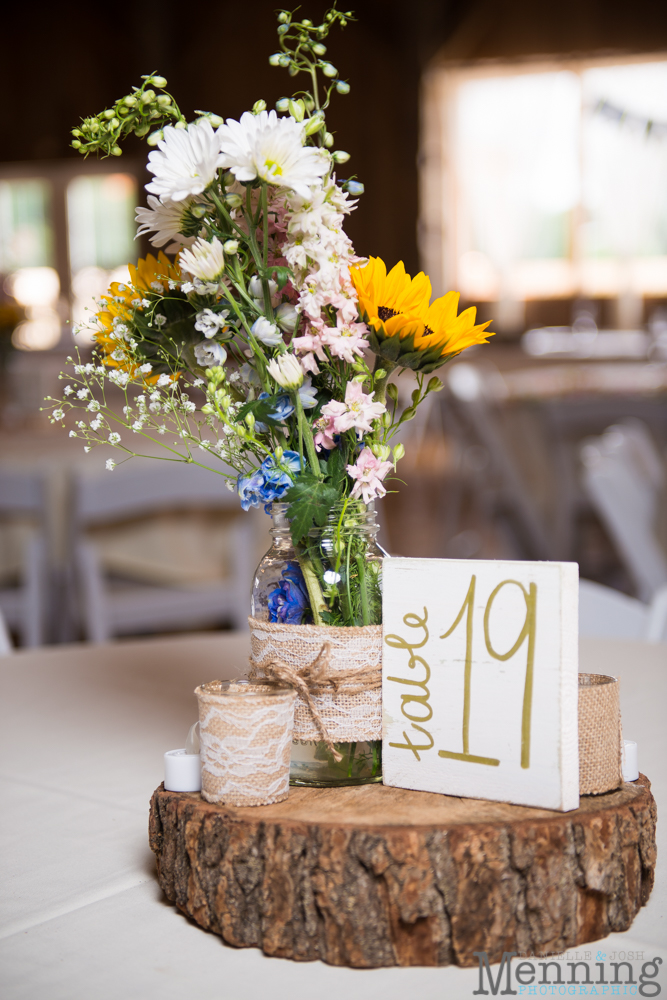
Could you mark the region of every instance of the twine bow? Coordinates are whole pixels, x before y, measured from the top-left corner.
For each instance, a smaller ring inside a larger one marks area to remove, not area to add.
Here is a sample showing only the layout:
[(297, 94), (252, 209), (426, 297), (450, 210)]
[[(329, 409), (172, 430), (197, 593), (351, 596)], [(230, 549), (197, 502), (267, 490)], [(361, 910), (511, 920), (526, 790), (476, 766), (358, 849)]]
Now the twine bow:
[(342, 754), (337, 750), (313, 699), (313, 695), (325, 693), (332, 689), (336, 694), (342, 687), (347, 695), (378, 688), (381, 684), (378, 668), (373, 666), (340, 670), (330, 673), (331, 659), (331, 644), (325, 641), (315, 661), (298, 670), (277, 656), (258, 664), (251, 662), (250, 679), (269, 684), (286, 684), (294, 687), (307, 705), (328, 749), (336, 762), (340, 762)]

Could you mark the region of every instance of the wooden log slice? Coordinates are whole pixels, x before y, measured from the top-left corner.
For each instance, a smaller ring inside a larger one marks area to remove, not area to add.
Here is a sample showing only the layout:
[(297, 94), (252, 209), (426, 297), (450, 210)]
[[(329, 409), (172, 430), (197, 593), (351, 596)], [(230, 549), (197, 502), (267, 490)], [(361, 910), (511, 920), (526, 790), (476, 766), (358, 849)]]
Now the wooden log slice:
[(499, 961), (504, 951), (541, 955), (559, 952), (628, 928), (651, 892), (656, 855), (656, 809), (647, 778), (604, 795), (583, 797), (578, 810), (565, 813), (372, 785), (335, 789), (291, 788), (288, 800), (272, 806), (237, 808), (208, 804), (196, 793), (178, 793), (157, 789), (151, 801), (150, 844), (157, 857), (159, 882), (167, 897), (201, 926), (220, 935), (233, 946), (258, 946), (269, 955), (355, 967), (477, 965), (474, 952), (487, 951), (490, 961)]

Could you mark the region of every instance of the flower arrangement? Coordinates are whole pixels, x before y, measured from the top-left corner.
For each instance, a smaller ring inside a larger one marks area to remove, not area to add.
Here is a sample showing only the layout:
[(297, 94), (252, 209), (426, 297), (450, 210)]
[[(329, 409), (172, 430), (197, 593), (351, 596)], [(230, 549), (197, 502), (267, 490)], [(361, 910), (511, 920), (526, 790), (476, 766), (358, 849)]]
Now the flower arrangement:
[[(443, 387), (433, 372), (470, 345), (486, 342), (486, 324), (476, 325), (474, 308), (458, 313), (458, 294), (451, 292), (431, 303), (431, 281), (422, 273), (411, 279), (400, 262), (389, 271), (381, 259), (357, 257), (344, 229), (345, 217), (354, 209), (364, 185), (336, 174), (349, 158), (327, 129), (326, 116), (333, 94), (347, 95), (351, 87), (325, 57), (327, 35), (353, 17), (332, 7), (318, 26), (285, 10), (278, 13), (279, 49), (268, 61), (307, 81), (304, 88), (269, 111), (261, 100), (236, 121), (203, 111), (189, 123), (166, 88), (168, 81), (155, 73), (101, 114), (84, 119), (74, 131), (73, 146), (83, 154), (121, 155), (121, 143), (129, 135), (145, 136), (149, 147), (148, 207), (137, 209), (138, 234), (148, 234), (158, 252), (129, 267), (130, 281), (113, 283), (89, 323), (96, 344), (90, 362), (77, 358), (61, 400), (52, 400), (51, 421), (63, 423), (70, 409), (83, 410), (69, 435), (83, 439), (85, 451), (109, 443), (126, 459), (141, 454), (140, 438), (164, 444), (164, 459), (201, 465), (223, 476), (243, 508), (285, 502), (296, 553), (270, 600), (272, 620), (352, 625), (367, 624), (378, 581), (364, 579), (364, 562), (349, 540), (365, 515), (365, 506), (385, 494), (387, 478), (405, 452), (394, 436), (428, 395)], [(347, 559), (358, 600), (339, 586), (340, 573), (325, 573), (310, 538), (328, 522), (335, 524), (334, 566)], [(401, 407), (391, 373), (406, 368), (414, 372), (415, 386), (409, 406)]]

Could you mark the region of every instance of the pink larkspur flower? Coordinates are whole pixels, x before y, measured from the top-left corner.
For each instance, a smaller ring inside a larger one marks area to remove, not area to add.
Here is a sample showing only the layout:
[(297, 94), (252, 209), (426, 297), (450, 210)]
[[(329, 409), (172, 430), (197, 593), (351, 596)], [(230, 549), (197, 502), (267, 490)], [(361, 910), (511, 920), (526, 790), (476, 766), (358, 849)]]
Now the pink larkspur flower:
[(386, 494), (386, 490), (382, 481), (393, 466), (391, 462), (382, 462), (373, 454), (370, 448), (365, 447), (360, 454), (355, 465), (347, 465), (347, 471), (350, 477), (356, 481), (351, 494), (351, 498), (362, 497), (365, 504), (373, 500)]
[(316, 430), (314, 438), (315, 446), (318, 451), (323, 448), (330, 451), (335, 447), (334, 434), (336, 433), (334, 423), (334, 418), (323, 416), (318, 419), (313, 425)]
[(323, 416), (330, 416), (334, 418), (334, 425), (336, 433), (342, 433), (353, 428), (357, 430), (358, 436), (361, 437), (363, 432), (372, 432), (372, 421), (376, 420), (384, 413), (386, 408), (384, 404), (373, 401), (374, 393), (364, 394), (360, 383), (354, 382), (349, 382), (346, 387), (345, 402), (332, 401), (324, 406), (321, 411)]
[(355, 361), (355, 355), (361, 356), (363, 350), (369, 346), (365, 338), (367, 331), (365, 324), (345, 321), (343, 314), (339, 312), (337, 319), (337, 324), (336, 328), (328, 327), (324, 328), (321, 337), (321, 343), (328, 347), (333, 355), (351, 364)]
[(303, 355), (300, 360), (304, 370), (312, 372), (314, 374), (319, 374), (319, 369), (316, 358), (323, 361), (327, 359), (323, 350), (321, 338), (317, 332), (311, 327), (307, 333), (292, 340), (292, 345), (295, 350)]

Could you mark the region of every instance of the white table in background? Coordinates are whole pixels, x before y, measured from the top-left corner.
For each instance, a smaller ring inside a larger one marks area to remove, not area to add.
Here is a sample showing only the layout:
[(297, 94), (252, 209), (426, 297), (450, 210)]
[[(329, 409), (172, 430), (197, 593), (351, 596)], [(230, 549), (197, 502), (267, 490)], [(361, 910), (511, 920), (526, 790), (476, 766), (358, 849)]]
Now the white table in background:
[[(471, 997), (478, 986), (478, 971), (447, 968), (357, 970), (268, 958), (256, 949), (235, 949), (195, 926), (165, 901), (156, 881), (154, 860), (147, 843), (148, 802), (162, 778), (162, 753), (181, 745), (197, 711), (193, 690), (200, 681), (243, 673), (247, 659), (247, 635), (224, 633), (96, 646), (74, 646), (22, 652), (0, 659), (0, 777), (3, 804), (0, 841), (4, 886), (0, 895), (0, 989), (3, 1000), (265, 1000), (291, 1000), (295, 997), (400, 1000), (454, 1000)], [(667, 801), (667, 760), (664, 717), (667, 704), (667, 644), (581, 640), (580, 669), (620, 676), (624, 737), (638, 741), (641, 770), (650, 776), (659, 811)], [(642, 951), (646, 960), (659, 954), (665, 960), (659, 982), (667, 981), (667, 877), (662, 859), (667, 840), (662, 821), (658, 826), (658, 873), (653, 895), (628, 932), (605, 939), (603, 950)]]

